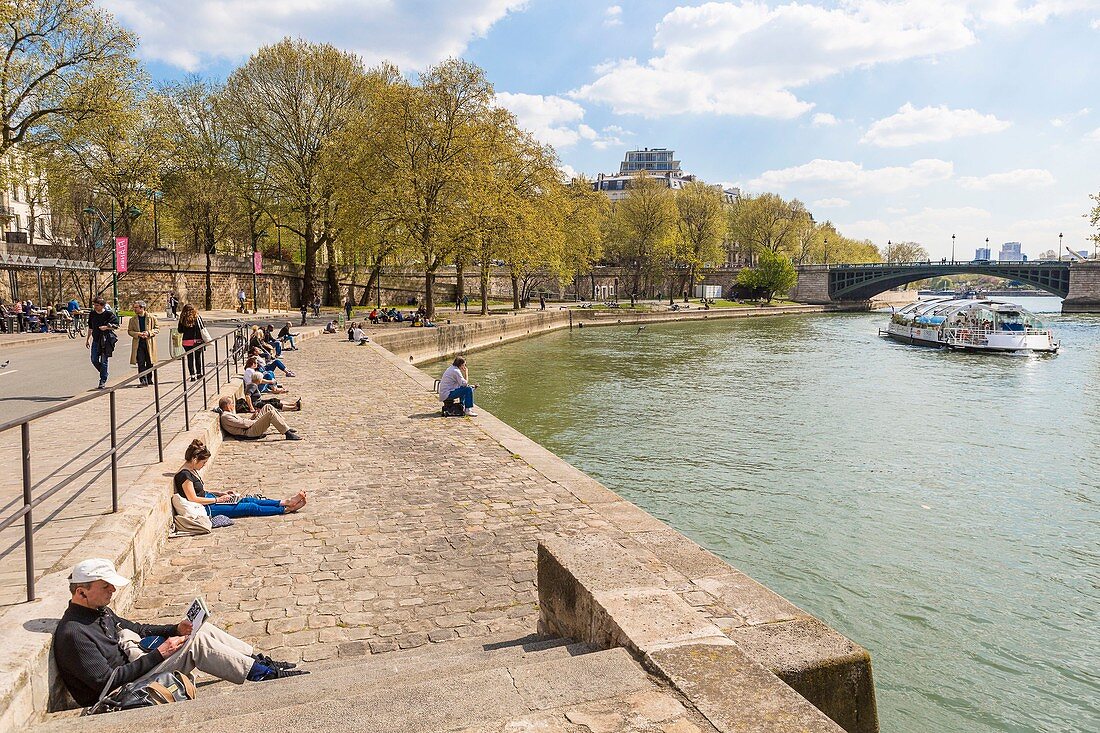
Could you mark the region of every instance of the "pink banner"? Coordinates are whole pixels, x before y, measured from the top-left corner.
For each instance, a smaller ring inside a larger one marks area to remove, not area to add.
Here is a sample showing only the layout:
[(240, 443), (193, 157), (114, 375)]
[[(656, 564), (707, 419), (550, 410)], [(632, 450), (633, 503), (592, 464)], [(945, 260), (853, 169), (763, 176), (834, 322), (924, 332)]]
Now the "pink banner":
[(120, 273), (124, 273), (128, 271), (128, 237), (116, 237), (116, 271)]
[(263, 257), (262, 252), (257, 251), (253, 253), (253, 258), (254, 274), (262, 274), (262, 259)]

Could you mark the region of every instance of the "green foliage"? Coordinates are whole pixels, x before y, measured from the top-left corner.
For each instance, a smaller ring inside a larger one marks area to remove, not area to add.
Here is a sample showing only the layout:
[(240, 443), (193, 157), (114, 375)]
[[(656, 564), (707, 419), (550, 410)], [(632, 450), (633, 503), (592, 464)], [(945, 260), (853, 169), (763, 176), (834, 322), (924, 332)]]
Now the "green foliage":
[(1089, 213), (1085, 215), (1091, 225), (1095, 231), (1089, 238), (1100, 246), (1100, 193), (1090, 195), (1090, 199), (1096, 204)]
[(742, 270), (738, 275), (738, 283), (743, 286), (762, 293), (766, 301), (770, 303), (776, 293), (784, 293), (790, 290), (797, 281), (797, 274), (792, 262), (786, 254), (765, 249), (761, 251), (756, 266)]

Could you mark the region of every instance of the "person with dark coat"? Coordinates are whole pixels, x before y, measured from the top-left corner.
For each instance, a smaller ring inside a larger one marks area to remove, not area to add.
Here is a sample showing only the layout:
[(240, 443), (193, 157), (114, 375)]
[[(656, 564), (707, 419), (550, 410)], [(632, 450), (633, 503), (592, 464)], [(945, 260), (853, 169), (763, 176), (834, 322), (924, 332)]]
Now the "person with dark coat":
[(106, 310), (106, 303), (103, 298), (98, 297), (93, 300), (93, 310), (89, 315), (86, 345), (91, 351), (91, 361), (99, 373), (99, 380), (98, 389), (104, 389), (108, 378), (108, 360), (113, 354), (114, 347), (117, 342), (115, 331), (120, 325), (117, 316), (114, 312)]

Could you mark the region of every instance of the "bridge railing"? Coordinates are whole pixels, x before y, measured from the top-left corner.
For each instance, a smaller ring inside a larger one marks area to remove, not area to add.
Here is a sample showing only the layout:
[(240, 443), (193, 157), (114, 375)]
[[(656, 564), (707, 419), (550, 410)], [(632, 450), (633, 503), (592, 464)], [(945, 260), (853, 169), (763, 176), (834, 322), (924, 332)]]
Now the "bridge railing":
[(945, 266), (963, 266), (984, 267), (1009, 266), (1014, 267), (1027, 266), (1065, 266), (1071, 263), (1065, 260), (1048, 260), (1029, 261), (1022, 260), (1012, 261), (974, 260), (933, 260), (902, 262), (845, 263), (830, 265), (835, 268), (881, 268)]

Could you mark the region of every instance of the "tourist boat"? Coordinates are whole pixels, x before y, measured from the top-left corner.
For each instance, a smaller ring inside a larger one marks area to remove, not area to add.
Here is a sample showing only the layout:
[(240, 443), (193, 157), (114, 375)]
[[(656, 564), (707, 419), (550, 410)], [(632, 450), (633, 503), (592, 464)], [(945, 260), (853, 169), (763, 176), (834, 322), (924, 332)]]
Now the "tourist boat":
[(1053, 333), (1035, 315), (1016, 304), (985, 299), (934, 298), (910, 304), (893, 313), (887, 329), (879, 334), (909, 343), (946, 348), (974, 351), (1009, 352), (1057, 352), (1058, 344)]

